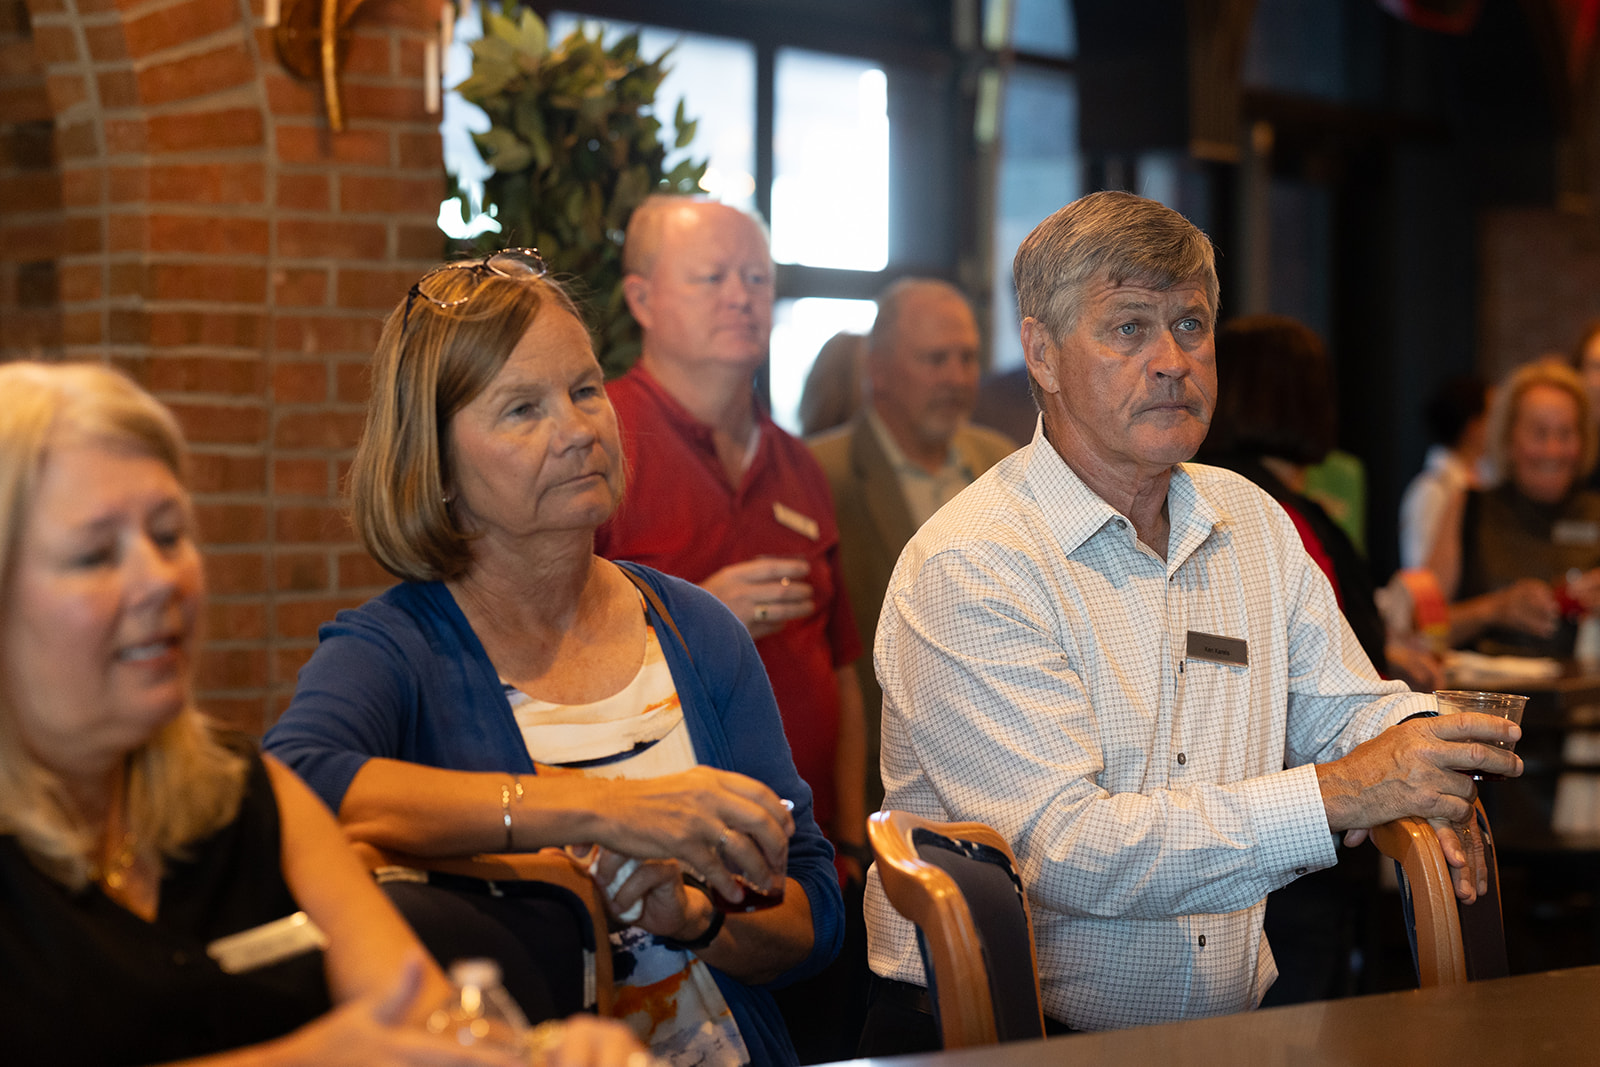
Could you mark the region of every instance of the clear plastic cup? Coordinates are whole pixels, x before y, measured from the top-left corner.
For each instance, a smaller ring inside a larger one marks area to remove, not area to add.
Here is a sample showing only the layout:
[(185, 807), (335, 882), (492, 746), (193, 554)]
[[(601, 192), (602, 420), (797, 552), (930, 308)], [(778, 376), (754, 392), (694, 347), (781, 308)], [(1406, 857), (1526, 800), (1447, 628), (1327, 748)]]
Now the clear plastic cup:
[[(1520, 726), (1528, 696), (1494, 692), (1447, 690), (1434, 692), (1440, 714), (1445, 715), (1463, 712), (1475, 712), (1506, 718)], [(1476, 781), (1503, 781), (1504, 775), (1471, 771), (1462, 771)], [(1509, 751), (1514, 749), (1514, 742), (1489, 742)]]

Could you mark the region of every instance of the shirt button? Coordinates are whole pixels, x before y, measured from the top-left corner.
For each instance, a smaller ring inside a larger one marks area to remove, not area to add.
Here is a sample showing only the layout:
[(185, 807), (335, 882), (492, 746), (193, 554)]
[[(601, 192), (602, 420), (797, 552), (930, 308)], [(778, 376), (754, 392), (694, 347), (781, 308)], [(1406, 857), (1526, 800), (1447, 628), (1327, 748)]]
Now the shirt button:
[(1304, 876), (1307, 872), (1307, 867), (1302, 866), (1294, 869), (1294, 874), (1297, 876)]
[(1205, 934), (1198, 935), (1198, 946), (1202, 948), (1206, 947), (1207, 941)]
[(1186, 757), (1185, 753), (1180, 752), (1177, 756), (1177, 760), (1178, 764), (1182, 765), (1186, 765)]

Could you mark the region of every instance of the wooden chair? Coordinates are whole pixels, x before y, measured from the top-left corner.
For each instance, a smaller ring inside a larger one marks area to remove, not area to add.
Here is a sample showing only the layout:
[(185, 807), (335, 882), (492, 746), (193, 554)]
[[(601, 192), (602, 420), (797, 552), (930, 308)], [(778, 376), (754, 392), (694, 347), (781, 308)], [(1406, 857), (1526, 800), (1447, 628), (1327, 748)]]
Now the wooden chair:
[(363, 842), (352, 843), (360, 858), (379, 881), (427, 881), (428, 871), (487, 882), (491, 893), (496, 885), (536, 882), (555, 887), (573, 896), (589, 916), (588, 942), (585, 946), (585, 1007), (593, 1007), (599, 1016), (613, 1016), (614, 1002), (613, 964), (609, 941), (609, 921), (601, 889), (578, 863), (559, 850), (524, 853), (488, 854), (460, 857), (420, 857), (382, 849)]
[(1009, 845), (990, 827), (977, 823), (936, 823), (899, 811), (882, 811), (868, 818), (868, 835), (885, 893), (892, 906), (916, 926), (930, 993), (946, 1050), (1043, 1037), (1044, 1029), (1030, 911)]
[(1480, 801), (1473, 802), (1476, 825), (1483, 838), (1490, 890), (1471, 906), (1457, 904), (1449, 868), (1431, 825), (1424, 819), (1407, 817), (1373, 828), (1371, 836), (1379, 850), (1400, 865), (1402, 901), (1411, 930), (1414, 959), (1421, 987), (1448, 985), (1508, 975), (1495, 849), (1491, 830)]

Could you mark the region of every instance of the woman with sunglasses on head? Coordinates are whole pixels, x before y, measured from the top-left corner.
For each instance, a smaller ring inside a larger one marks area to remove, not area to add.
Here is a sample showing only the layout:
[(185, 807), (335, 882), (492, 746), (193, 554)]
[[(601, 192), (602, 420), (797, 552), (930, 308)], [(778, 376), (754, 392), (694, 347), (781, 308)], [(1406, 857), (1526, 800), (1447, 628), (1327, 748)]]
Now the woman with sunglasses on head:
[[(503, 1065), (518, 1061), (427, 1033), (421, 1022), (450, 994), (442, 976), (358, 863), (323, 806), (285, 767), (225, 738), (194, 708), (190, 687), (203, 588), (189, 499), (183, 484), (184, 446), (172, 414), (125, 377), (100, 365), (16, 363), (0, 366), (0, 772), (0, 988), (6, 1007), (0, 1042), (9, 1064), (120, 1064), (206, 1057), (204, 1063)], [(642, 1051), (622, 1028), (588, 1018), (569, 1030), (563, 1063), (623, 1064)]]
[[(352, 520), (368, 551), (403, 583), (325, 626), (290, 707), (266, 740), (334, 808), (350, 837), (427, 857), (575, 845), (585, 850), (619, 920), (618, 1007), (658, 1054), (684, 1063), (787, 1063), (795, 1056), (765, 984), (814, 974), (837, 952), (842, 910), (830, 850), (811, 816), (811, 792), (794, 770), (771, 691), (747, 630), (708, 593), (647, 568), (604, 561), (593, 554), (594, 532), (618, 507), (624, 478), (617, 424), (580, 314), (532, 250), (514, 250), (425, 274), (388, 318), (375, 355), (367, 423), (351, 474)], [(781, 891), (782, 902), (763, 911), (718, 911), (713, 895), (735, 902)]]

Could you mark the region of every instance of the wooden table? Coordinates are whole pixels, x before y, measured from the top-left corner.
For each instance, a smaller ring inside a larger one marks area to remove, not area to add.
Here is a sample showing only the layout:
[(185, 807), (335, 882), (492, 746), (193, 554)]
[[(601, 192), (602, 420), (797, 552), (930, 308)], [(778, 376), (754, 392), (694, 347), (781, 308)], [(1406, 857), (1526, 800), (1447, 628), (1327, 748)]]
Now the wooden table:
[(1013, 1067), (1320, 1067), (1393, 1064), (1399, 1067), (1549, 1067), (1600, 1063), (1600, 970), (1599, 966), (1527, 975), (1457, 986), (1328, 1001), (1123, 1031), (1078, 1035), (955, 1052), (858, 1062), (910, 1067), (967, 1067), (998, 1063)]

